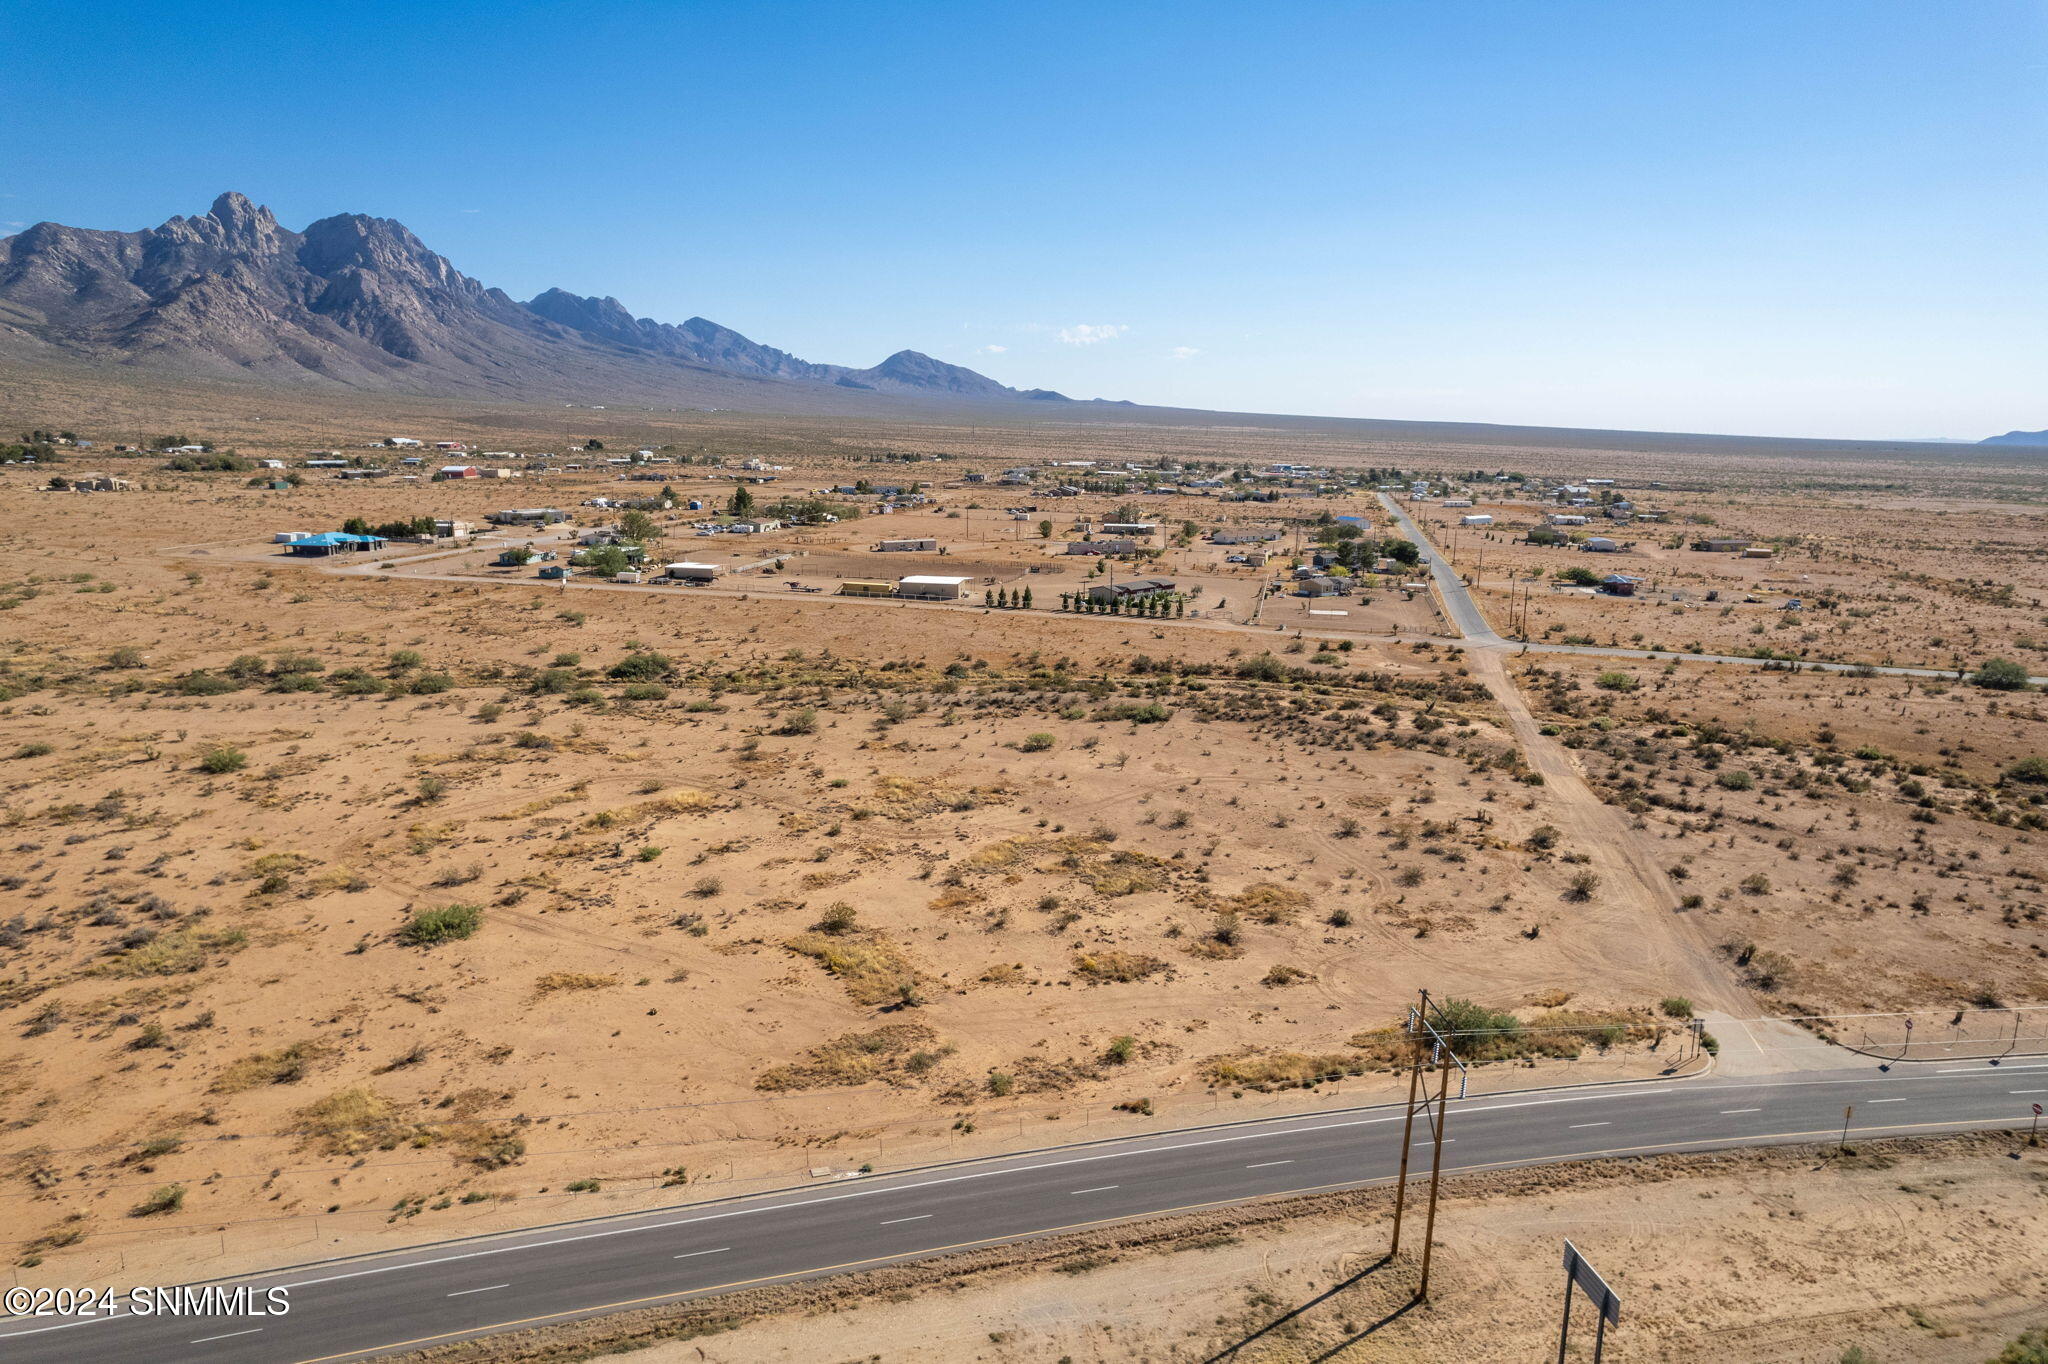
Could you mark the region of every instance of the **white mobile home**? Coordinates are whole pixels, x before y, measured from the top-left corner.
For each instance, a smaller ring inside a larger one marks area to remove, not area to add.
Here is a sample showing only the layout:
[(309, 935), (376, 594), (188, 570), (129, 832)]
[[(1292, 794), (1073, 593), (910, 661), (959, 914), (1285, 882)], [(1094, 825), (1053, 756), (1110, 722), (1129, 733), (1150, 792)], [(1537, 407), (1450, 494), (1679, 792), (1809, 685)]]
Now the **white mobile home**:
[(895, 595), (902, 598), (922, 600), (957, 601), (966, 595), (967, 576), (912, 575), (898, 579)]

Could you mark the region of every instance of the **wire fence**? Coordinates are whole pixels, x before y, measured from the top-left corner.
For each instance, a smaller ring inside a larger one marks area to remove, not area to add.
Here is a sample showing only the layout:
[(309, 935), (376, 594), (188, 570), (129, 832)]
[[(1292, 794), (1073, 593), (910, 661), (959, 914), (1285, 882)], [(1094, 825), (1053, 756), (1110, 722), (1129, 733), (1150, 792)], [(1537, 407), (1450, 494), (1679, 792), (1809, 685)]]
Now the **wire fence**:
[(1987, 1060), (2048, 1053), (2048, 1005), (1998, 1006), (1951, 1009), (1926, 1009), (1884, 1012), (1815, 1014), (1776, 1017), (1770, 1021), (1793, 1023), (1841, 1046), (1893, 1061)]

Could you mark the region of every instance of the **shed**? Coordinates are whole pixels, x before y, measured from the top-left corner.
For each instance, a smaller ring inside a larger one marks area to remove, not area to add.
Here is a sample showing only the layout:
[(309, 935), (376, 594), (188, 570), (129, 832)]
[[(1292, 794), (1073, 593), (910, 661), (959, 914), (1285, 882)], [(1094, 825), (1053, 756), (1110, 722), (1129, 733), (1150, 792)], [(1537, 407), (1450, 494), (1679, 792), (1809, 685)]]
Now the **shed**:
[(1711, 537), (1692, 542), (1692, 549), (1699, 552), (1720, 553), (1739, 553), (1747, 549), (1752, 543), (1749, 539), (1737, 537)]
[(937, 539), (930, 537), (896, 538), (879, 540), (873, 548), (877, 552), (910, 552), (935, 551), (938, 547)]
[(675, 580), (699, 582), (709, 582), (724, 572), (720, 566), (706, 563), (685, 561), (667, 564), (665, 572), (668, 577)]
[(1611, 574), (1601, 580), (1600, 589), (1607, 594), (1619, 596), (1634, 596), (1641, 579), (1627, 575), (1619, 574)]
[(1774, 557), (1774, 550), (1768, 546), (1750, 545), (1742, 550), (1741, 557), (1749, 559), (1769, 559)]
[(1599, 536), (1590, 536), (1583, 543), (1583, 549), (1590, 552), (1598, 552), (1609, 553), (1618, 552), (1619, 546), (1615, 541), (1607, 537)]
[(1474, 514), (1461, 517), (1461, 525), (1479, 527), (1492, 525), (1494, 520), (1493, 516), (1489, 514)]
[(912, 575), (898, 579), (895, 596), (923, 600), (959, 600), (964, 596), (968, 578), (964, 576), (926, 575)]
[(841, 582), (840, 595), (864, 597), (885, 597), (893, 595), (894, 589), (893, 585), (885, 581), (877, 580), (850, 580)]

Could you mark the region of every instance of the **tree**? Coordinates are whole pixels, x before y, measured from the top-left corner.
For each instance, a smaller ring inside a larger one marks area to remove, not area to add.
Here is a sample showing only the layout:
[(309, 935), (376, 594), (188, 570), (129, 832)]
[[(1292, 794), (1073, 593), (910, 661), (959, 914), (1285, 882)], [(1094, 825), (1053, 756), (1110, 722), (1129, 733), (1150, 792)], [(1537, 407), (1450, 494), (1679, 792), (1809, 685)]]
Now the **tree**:
[(1582, 585), (1594, 585), (1600, 581), (1598, 574), (1582, 566), (1573, 566), (1559, 571), (1555, 576), (1561, 581)]
[(586, 441), (584, 449), (594, 451), (602, 451), (605, 447), (602, 441), (593, 438)]
[(625, 551), (617, 545), (605, 545), (587, 549), (578, 554), (573, 561), (578, 565), (607, 576), (613, 576), (628, 569), (632, 565)]
[(363, 518), (359, 517), (351, 517), (344, 521), (341, 528), (344, 533), (355, 535), (367, 535), (372, 533), (370, 524)]
[(627, 538), (636, 542), (644, 543), (661, 537), (664, 533), (662, 529), (649, 514), (634, 508), (623, 513), (618, 523), (621, 533)]
[(2024, 666), (2003, 658), (1993, 658), (1980, 666), (1970, 679), (1977, 686), (1994, 690), (2015, 691), (2028, 690), (2028, 676)]
[(1030, 609), (1033, 604), (1033, 594), (1031, 589), (1028, 585), (1022, 590), (1021, 601), (1021, 606), (1026, 609)]
[(1387, 538), (1380, 546), (1382, 555), (1408, 566), (1413, 566), (1421, 562), (1421, 551), (1414, 542), (1401, 538)]
[(1050, 539), (1054, 528), (1052, 521), (1048, 519), (1042, 519), (1038, 524), (1038, 533), (1042, 539)]
[(746, 485), (737, 486), (728, 502), (727, 510), (732, 517), (745, 517), (754, 511), (755, 501), (751, 492)]

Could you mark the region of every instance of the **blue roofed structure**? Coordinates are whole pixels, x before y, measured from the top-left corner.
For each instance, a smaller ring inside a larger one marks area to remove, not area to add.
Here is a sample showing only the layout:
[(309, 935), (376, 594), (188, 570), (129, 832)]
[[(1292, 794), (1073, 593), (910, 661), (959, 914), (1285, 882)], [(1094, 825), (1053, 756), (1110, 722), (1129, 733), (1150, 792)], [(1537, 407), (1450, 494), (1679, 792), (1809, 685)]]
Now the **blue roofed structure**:
[(292, 542), (285, 547), (291, 555), (323, 556), (341, 552), (356, 552), (373, 550), (385, 543), (384, 537), (336, 531), (319, 533)]

